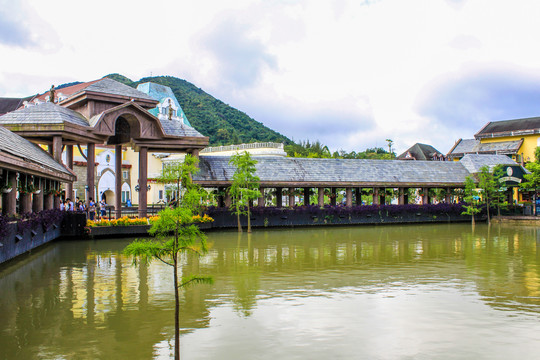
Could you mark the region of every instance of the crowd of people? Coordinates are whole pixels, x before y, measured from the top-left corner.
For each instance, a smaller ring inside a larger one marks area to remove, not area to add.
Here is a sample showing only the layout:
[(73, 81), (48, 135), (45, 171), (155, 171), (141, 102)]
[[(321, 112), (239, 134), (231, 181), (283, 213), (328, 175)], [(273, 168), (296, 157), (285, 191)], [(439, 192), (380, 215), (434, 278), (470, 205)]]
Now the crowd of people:
[(60, 210), (65, 211), (86, 212), (89, 220), (97, 220), (106, 216), (106, 209), (107, 205), (104, 199), (96, 203), (91, 197), (87, 203), (80, 200), (78, 196), (74, 202), (69, 198), (66, 199), (60, 202)]

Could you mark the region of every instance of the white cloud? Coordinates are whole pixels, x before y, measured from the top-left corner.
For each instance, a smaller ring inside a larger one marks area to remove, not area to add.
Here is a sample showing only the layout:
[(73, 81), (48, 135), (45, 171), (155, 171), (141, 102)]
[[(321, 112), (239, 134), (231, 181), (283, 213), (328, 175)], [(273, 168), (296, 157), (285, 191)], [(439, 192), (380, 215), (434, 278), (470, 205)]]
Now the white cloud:
[[(418, 141), (431, 144), (443, 152), (448, 151), (458, 137), (472, 137), (471, 129), (459, 126), (464, 119), (448, 120), (447, 109), (432, 107), (428, 115), (419, 104), (427, 99), (437, 104), (465, 102), (474, 116), (487, 119), (497, 115), (490, 110), (502, 92), (491, 92), (487, 100), (461, 99), (459, 93), (444, 91), (457, 83), (489, 86), (487, 81), (478, 81), (477, 75), (490, 76), (481, 69), (493, 69), (498, 76), (497, 89), (508, 88), (516, 94), (530, 93), (531, 82), (510, 83), (511, 76), (502, 76), (500, 71), (519, 72), (520, 80), (538, 72), (538, 45), (540, 37), (535, 25), (540, 3), (532, 0), (513, 2), (498, 0), (400, 0), (315, 2), (306, 0), (258, 1), (117, 1), (98, 0), (85, 3), (62, 0), (52, 3), (36, 0), (24, 0), (6, 3), (14, 21), (4, 21), (0, 13), (0, 96), (23, 96), (48, 89), (51, 83), (92, 80), (116, 71), (135, 80), (148, 75), (170, 75), (183, 78), (291, 138), (320, 140), (332, 149), (359, 150), (375, 146), (385, 146), (385, 138), (393, 138), (398, 152)], [(518, 103), (506, 102), (504, 112), (509, 117), (521, 115)]]

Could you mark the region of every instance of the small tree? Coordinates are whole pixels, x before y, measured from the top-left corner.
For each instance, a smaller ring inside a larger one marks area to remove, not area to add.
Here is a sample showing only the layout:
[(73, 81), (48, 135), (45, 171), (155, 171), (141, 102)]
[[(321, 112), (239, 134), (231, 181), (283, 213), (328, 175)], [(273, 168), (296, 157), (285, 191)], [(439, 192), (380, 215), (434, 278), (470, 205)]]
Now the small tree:
[(504, 169), (502, 165), (498, 165), (493, 169), (493, 174), (495, 185), (496, 191), (494, 192), (493, 201), (492, 203), (497, 207), (498, 216), (502, 215), (501, 214), (501, 209), (505, 209), (508, 208), (508, 203), (505, 192), (507, 190), (503, 183), (500, 182), (500, 179), (505, 176)]
[(472, 225), (475, 226), (475, 220), (474, 215), (480, 212), (479, 204), (478, 199), (479, 199), (478, 194), (476, 187), (475, 182), (472, 176), (467, 176), (465, 181), (464, 198), (466, 205), (462, 205), (466, 210), (461, 214), (468, 215), (472, 215)]
[(148, 262), (153, 259), (157, 259), (173, 268), (173, 279), (175, 299), (175, 360), (180, 359), (180, 331), (179, 318), (180, 314), (179, 289), (197, 283), (212, 283), (212, 278), (206, 276), (192, 275), (178, 279), (179, 257), (181, 253), (191, 252), (200, 256), (207, 252), (206, 236), (197, 226), (192, 223), (194, 214), (199, 210), (201, 195), (201, 190), (191, 182), (191, 176), (197, 169), (197, 159), (187, 155), (184, 162), (172, 164), (165, 169), (160, 181), (168, 179), (177, 183), (179, 189), (182, 184), (183, 195), (174, 207), (167, 208), (161, 211), (157, 220), (153, 223), (149, 233), (156, 237), (152, 239), (139, 239), (131, 243), (124, 249), (124, 253), (129, 256), (133, 256), (135, 263), (138, 259)]
[(259, 177), (255, 176), (257, 160), (256, 162), (246, 150), (242, 153), (238, 153), (232, 156), (229, 163), (235, 166), (236, 168), (231, 186), (229, 191), (231, 196), (232, 201), (230, 209), (233, 213), (237, 215), (238, 231), (242, 233), (242, 229), (240, 219), (240, 215), (247, 215), (247, 230), (249, 234), (251, 232), (250, 213), (250, 201), (258, 198), (262, 195), (259, 190)]
[(487, 217), (487, 221), (490, 225), (490, 207), (495, 200), (498, 195), (499, 188), (493, 172), (491, 172), (488, 166), (482, 166), (478, 175), (478, 180), (479, 178), (478, 187), (482, 191), (483, 195), (483, 201), (486, 205)]

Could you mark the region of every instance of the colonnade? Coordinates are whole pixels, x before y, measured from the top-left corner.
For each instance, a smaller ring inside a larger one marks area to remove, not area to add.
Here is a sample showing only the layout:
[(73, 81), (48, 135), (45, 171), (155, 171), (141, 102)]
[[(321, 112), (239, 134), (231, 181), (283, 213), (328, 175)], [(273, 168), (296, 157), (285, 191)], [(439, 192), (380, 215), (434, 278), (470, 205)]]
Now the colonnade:
[[(392, 189), (397, 189), (397, 193), (396, 197), (399, 205), (408, 204), (410, 200), (409, 197), (409, 189), (419, 189), (420, 204), (429, 204), (432, 200), (429, 195), (429, 190), (434, 188), (439, 189), (443, 189), (446, 191), (443, 202), (450, 203), (453, 201), (452, 188), (448, 187), (443, 188), (439, 187), (414, 187), (394, 187), (390, 188), (376, 187), (319, 187), (315, 188), (309, 187), (297, 188), (289, 187), (291, 188), (279, 187), (265, 188), (261, 187), (260, 190), (263, 196), (258, 199), (257, 205), (261, 207), (266, 206), (265, 190), (273, 191), (276, 198), (276, 207), (284, 207), (284, 198), (287, 199), (287, 206), (292, 207), (296, 205), (317, 205), (321, 207), (325, 205), (325, 197), (329, 198), (330, 205), (337, 206), (337, 193), (338, 189), (345, 189), (344, 205), (349, 207), (362, 205), (362, 195), (371, 195), (373, 205), (385, 205), (387, 196), (385, 190)], [(220, 187), (218, 190), (218, 207), (229, 207), (232, 201), (226, 187)], [(312, 204), (310, 201), (312, 190), (316, 188), (317, 202)], [(296, 202), (297, 196), (302, 196), (304, 200), (300, 203)], [(301, 188), (301, 192), (296, 190)]]
[[(7, 169), (3, 169), (2, 174), (2, 183), (0, 186), (2, 189), (0, 195), (2, 203), (2, 214), (6, 215), (23, 214), (41, 211), (60, 207), (60, 182), (42, 177), (30, 175), (25, 173)], [(20, 206), (17, 211), (17, 199)]]

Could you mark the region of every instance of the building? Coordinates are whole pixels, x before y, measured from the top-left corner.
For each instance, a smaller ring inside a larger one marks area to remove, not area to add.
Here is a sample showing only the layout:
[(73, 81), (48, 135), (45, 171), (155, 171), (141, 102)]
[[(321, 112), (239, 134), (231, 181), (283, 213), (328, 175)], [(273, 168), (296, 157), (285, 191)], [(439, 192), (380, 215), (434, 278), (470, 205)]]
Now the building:
[[(58, 92), (53, 88), (49, 91), (25, 101), (18, 109), (0, 116), (0, 125), (35, 143), (46, 147), (56, 162), (64, 161), (69, 170), (75, 172), (79, 171), (81, 182), (76, 184), (77, 196), (84, 199), (104, 197), (115, 206), (116, 216), (121, 216), (122, 197), (132, 196), (138, 205), (139, 216), (145, 216), (150, 186), (148, 182), (150, 175), (161, 171), (161, 161), (155, 161), (152, 154), (167, 153), (191, 153), (198, 157), (198, 152), (208, 145), (208, 139), (186, 124), (179, 106), (165, 98), (156, 99), (146, 93), (107, 78), (61, 88)], [(67, 181), (64, 186), (66, 197), (74, 198), (75, 193), (73, 184)], [(114, 191), (110, 188), (114, 177)], [(155, 88), (148, 86), (149, 92)]]
[(398, 160), (418, 160), (439, 161), (443, 161), (447, 158), (440, 152), (432, 146), (427, 144), (416, 143), (396, 158)]
[(474, 135), (474, 139), (459, 139), (446, 156), (451, 159), (460, 159), (465, 154), (500, 154), (509, 156), (518, 163), (524, 164), (535, 160), (534, 154), (536, 147), (540, 146), (540, 117), (529, 118), (489, 122)]

